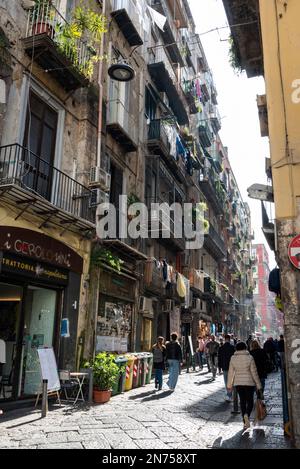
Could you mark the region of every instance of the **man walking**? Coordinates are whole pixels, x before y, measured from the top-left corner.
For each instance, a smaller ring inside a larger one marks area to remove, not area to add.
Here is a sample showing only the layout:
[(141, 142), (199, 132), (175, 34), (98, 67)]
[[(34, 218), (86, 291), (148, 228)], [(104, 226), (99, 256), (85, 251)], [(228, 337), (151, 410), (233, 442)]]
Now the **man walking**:
[(166, 358), (168, 362), (169, 368), (169, 378), (167, 384), (170, 390), (170, 391), (174, 391), (177, 384), (179, 374), (180, 370), (180, 365), (182, 361), (182, 350), (180, 345), (178, 341), (178, 333), (172, 333), (171, 337), (171, 341), (166, 344)]
[(216, 340), (215, 336), (211, 334), (211, 341), (207, 343), (206, 348), (207, 353), (208, 357), (209, 366), (213, 376), (214, 381), (216, 376), (217, 371), (217, 367), (218, 363), (217, 364), (218, 356), (219, 344)]
[(229, 335), (225, 335), (225, 344), (219, 348), (218, 355), (218, 366), (223, 372), (225, 387), (226, 391), (226, 395), (225, 399), (227, 403), (232, 401), (232, 391), (228, 391), (227, 388), (228, 375), (231, 357), (233, 356), (235, 352), (235, 348), (230, 342), (231, 339)]
[(198, 338), (198, 350), (197, 350), (199, 366), (199, 370), (202, 371), (203, 369), (203, 357), (205, 350), (205, 343), (204, 339), (200, 336)]

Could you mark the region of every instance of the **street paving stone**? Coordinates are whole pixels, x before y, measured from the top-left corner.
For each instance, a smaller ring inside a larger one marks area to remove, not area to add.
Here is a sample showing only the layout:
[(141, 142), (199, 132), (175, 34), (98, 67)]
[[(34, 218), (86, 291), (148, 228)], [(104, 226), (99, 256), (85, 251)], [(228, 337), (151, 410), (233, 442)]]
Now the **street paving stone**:
[(206, 448), (223, 449), (239, 448), (246, 449), (275, 448), (286, 449), (290, 448), (290, 441), (284, 436), (282, 420), (281, 382), (279, 373), (274, 373), (269, 377), (265, 394), (268, 413), (267, 419), (244, 433), (242, 428), (241, 415), (232, 415), (232, 405), (224, 402), (224, 390), (223, 377), (219, 375), (214, 382), (207, 373), (188, 373), (182, 371), (175, 393), (171, 393), (165, 389), (159, 392), (155, 392), (153, 384), (113, 397), (108, 404), (96, 406), (79, 405), (75, 407), (65, 404), (61, 406), (55, 405), (51, 406), (47, 417), (42, 419), (40, 409), (20, 409), (5, 412), (0, 418), (0, 448), (23, 449), (33, 448), (40, 449), (149, 449), (164, 450), (168, 449), (193, 450)]

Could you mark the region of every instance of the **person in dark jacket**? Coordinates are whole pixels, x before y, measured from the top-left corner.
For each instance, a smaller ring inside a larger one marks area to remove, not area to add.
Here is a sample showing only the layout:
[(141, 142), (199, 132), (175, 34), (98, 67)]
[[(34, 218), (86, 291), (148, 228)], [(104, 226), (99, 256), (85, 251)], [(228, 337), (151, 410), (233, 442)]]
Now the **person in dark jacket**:
[(152, 349), (153, 357), (153, 367), (155, 371), (155, 388), (159, 390), (163, 389), (162, 388), (163, 382), (163, 371), (165, 368), (166, 346), (165, 348), (164, 342), (164, 338), (162, 337), (158, 337), (157, 342), (157, 343), (153, 345)]
[(266, 353), (260, 346), (257, 340), (253, 340), (251, 345), (251, 349), (250, 353), (253, 357), (256, 365), (257, 370), (262, 386), (262, 393), (264, 393), (265, 387), (265, 381), (267, 377), (268, 371), (267, 373), (268, 367), (268, 358)]
[(180, 370), (180, 365), (182, 361), (182, 350), (180, 345), (178, 341), (178, 333), (171, 333), (171, 341), (166, 344), (166, 357), (168, 362), (169, 370), (169, 377), (167, 383), (168, 386), (171, 391), (174, 391), (177, 384), (179, 374)]
[(232, 402), (232, 392), (228, 392), (227, 387), (228, 373), (231, 357), (234, 355), (235, 351), (235, 347), (230, 343), (231, 339), (230, 335), (225, 335), (225, 343), (219, 348), (218, 355), (218, 368), (222, 370), (223, 372), (226, 394), (225, 400), (228, 402)]
[(271, 365), (271, 367), (275, 368), (276, 371), (278, 371), (278, 364), (276, 360), (276, 351), (274, 341), (272, 337), (269, 337), (265, 343), (263, 348), (266, 353), (267, 353), (269, 361)]

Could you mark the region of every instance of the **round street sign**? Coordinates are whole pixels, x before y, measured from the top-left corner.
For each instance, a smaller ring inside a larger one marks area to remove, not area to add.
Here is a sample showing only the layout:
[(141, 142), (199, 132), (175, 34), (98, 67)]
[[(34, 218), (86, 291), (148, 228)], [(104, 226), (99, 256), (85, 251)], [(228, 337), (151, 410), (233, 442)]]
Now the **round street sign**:
[(289, 252), (288, 252), (291, 263), (298, 269), (300, 270), (300, 235), (296, 236), (291, 242), (289, 246)]

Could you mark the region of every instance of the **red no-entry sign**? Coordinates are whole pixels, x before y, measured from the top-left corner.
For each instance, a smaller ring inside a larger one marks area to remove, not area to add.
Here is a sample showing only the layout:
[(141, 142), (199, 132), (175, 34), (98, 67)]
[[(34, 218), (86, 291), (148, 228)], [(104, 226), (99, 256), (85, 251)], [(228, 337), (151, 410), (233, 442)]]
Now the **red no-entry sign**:
[(289, 257), (291, 262), (296, 268), (300, 270), (300, 235), (296, 236), (291, 242), (289, 246)]

